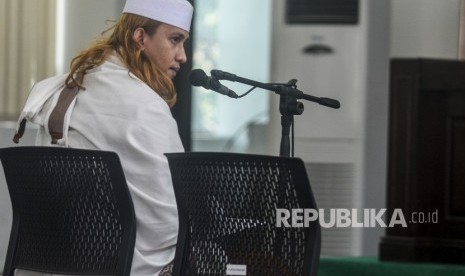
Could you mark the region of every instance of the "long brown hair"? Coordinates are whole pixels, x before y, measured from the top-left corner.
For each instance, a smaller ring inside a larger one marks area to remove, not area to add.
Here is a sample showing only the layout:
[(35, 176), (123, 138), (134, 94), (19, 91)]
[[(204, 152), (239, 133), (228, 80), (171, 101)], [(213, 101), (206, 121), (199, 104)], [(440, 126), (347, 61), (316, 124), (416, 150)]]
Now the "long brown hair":
[(143, 28), (148, 35), (153, 35), (162, 23), (139, 15), (124, 13), (117, 23), (106, 32), (113, 30), (110, 36), (97, 41), (93, 46), (83, 51), (71, 61), (71, 70), (65, 82), (66, 86), (70, 88), (77, 87), (81, 89), (85, 89), (83, 84), (85, 75), (87, 71), (100, 65), (115, 51), (131, 73), (143, 81), (162, 97), (171, 108), (176, 103), (176, 92), (171, 79), (155, 65), (151, 63), (149, 59), (134, 40), (132, 35), (137, 28)]

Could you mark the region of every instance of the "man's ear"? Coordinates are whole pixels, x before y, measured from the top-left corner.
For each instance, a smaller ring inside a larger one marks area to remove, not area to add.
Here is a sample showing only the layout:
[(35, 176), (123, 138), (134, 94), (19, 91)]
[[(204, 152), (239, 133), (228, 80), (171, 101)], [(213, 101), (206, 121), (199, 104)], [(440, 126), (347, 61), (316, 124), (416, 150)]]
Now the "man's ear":
[(144, 40), (145, 30), (143, 28), (139, 27), (134, 31), (133, 36), (134, 41), (138, 44), (141, 49), (144, 49)]

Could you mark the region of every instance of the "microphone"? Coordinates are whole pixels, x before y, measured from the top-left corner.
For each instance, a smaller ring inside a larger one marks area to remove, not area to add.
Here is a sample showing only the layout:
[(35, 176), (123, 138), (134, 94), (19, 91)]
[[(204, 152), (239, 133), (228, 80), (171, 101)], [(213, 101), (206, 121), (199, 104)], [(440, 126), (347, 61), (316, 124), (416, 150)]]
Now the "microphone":
[(239, 97), (236, 93), (220, 83), (218, 80), (208, 76), (206, 74), (202, 69), (195, 69), (190, 72), (189, 79), (190, 83), (194, 86), (201, 86), (205, 88), (205, 89), (209, 89), (232, 98), (237, 98)]
[(241, 77), (234, 74), (215, 69), (210, 71), (212, 76), (215, 80), (225, 80), (242, 83), (272, 91), (278, 94), (291, 96), (297, 99), (304, 99), (310, 101), (315, 102), (321, 105), (336, 109), (340, 109), (340, 105), (339, 101), (330, 98), (318, 97), (306, 94), (299, 90), (295, 88), (283, 86), (262, 83)]
[(234, 74), (226, 72), (219, 70), (213, 69), (212, 71), (211, 69), (211, 74), (215, 79), (222, 80), (227, 80), (235, 82), (238, 80), (244, 79), (239, 77)]

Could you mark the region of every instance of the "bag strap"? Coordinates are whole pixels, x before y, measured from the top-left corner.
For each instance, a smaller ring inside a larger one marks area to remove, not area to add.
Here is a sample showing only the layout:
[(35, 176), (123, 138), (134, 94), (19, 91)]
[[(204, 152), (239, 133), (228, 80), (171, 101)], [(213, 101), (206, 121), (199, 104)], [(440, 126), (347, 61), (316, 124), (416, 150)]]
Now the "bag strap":
[(52, 144), (57, 144), (58, 140), (63, 138), (63, 134), (64, 118), (67, 111), (70, 105), (73, 101), (77, 95), (79, 91), (79, 87), (69, 88), (65, 86), (65, 87), (60, 94), (58, 101), (49, 118), (48, 122), (48, 126), (49, 132), (52, 138)]
[(19, 142), (19, 140), (23, 135), (24, 134), (27, 120), (26, 119), (22, 119), (22, 121), (20, 123), (18, 130), (15, 134), (13, 140), (14, 143), (18, 144)]
[[(73, 101), (77, 95), (79, 91), (79, 87), (69, 88), (65, 86), (60, 94), (56, 105), (49, 116), (48, 125), (49, 132), (52, 138), (51, 144), (57, 144), (58, 140), (63, 138), (63, 134), (64, 118), (67, 111), (70, 105)], [(25, 131), (27, 119), (23, 119), (20, 123), (19, 128), (13, 139), (14, 143), (19, 143), (19, 140), (23, 135)]]

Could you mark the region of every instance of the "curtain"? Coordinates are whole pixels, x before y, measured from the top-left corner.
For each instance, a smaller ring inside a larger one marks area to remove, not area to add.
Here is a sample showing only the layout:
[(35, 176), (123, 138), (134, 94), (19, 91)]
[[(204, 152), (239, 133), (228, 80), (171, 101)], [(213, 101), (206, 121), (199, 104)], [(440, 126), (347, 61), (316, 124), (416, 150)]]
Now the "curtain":
[(56, 0), (0, 0), (0, 120), (16, 120), (22, 107), (33, 84), (38, 81), (55, 74), (55, 33), (56, 11)]

